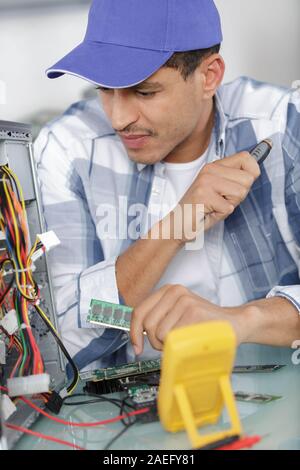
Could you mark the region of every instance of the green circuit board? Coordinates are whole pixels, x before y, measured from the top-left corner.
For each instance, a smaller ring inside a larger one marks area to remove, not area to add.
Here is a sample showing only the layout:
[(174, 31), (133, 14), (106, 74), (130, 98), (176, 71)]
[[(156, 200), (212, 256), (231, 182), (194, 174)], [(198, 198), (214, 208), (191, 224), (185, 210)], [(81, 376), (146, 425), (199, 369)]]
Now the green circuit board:
[(149, 360), (125, 364), (118, 367), (107, 368), (103, 369), (98, 369), (91, 371), (83, 372), (79, 373), (82, 380), (88, 380), (97, 381), (114, 379), (134, 375), (143, 374), (151, 372), (159, 371), (161, 366), (161, 359), (155, 359), (153, 360)]
[(91, 323), (103, 326), (108, 326), (126, 331), (130, 331), (130, 324), (131, 314), (133, 310), (132, 308), (127, 306), (116, 304), (94, 299), (92, 299), (90, 305), (87, 321)]

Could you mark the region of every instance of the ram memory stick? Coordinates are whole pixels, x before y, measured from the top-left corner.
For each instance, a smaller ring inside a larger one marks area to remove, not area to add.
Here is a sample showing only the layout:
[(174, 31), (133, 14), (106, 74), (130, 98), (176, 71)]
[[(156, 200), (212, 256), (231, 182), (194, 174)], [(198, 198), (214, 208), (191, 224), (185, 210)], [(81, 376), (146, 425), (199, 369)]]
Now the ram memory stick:
[(131, 314), (133, 310), (131, 307), (126, 306), (103, 301), (94, 299), (92, 299), (90, 305), (87, 321), (91, 323), (103, 326), (108, 326), (112, 328), (120, 329), (126, 331), (130, 331), (130, 324)]

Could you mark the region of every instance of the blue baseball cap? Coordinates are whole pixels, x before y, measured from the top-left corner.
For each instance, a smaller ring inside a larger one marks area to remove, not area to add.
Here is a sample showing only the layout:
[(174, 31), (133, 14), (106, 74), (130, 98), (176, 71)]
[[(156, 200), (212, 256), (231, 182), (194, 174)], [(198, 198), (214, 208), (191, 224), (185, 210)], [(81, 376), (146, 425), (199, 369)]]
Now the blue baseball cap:
[(95, 84), (110, 88), (122, 88), (134, 86), (148, 78), (167, 62), (170, 57), (176, 52), (210, 48), (222, 42), (222, 33), (220, 17), (213, 0), (94, 0), (90, 10), (87, 31), (83, 42), (62, 59), (46, 71), (48, 77), (52, 79), (67, 74), (75, 75)]

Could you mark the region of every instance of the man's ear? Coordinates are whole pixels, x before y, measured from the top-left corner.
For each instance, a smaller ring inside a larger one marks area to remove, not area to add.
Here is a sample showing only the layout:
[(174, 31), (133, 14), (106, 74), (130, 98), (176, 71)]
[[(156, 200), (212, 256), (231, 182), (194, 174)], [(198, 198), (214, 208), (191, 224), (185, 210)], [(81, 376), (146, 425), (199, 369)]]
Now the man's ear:
[(215, 94), (223, 79), (225, 71), (225, 62), (220, 54), (212, 54), (203, 60), (199, 67), (199, 71), (202, 75), (203, 91), (203, 99), (211, 99)]

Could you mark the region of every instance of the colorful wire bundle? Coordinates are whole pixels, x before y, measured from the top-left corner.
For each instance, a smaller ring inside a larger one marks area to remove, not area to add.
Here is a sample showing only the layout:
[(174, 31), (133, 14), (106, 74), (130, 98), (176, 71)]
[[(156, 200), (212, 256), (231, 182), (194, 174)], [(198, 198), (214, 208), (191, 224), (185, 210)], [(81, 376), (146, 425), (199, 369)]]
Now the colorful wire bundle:
[(23, 354), (22, 362), (19, 359), (13, 370), (13, 376), (17, 375), (19, 376), (44, 373), (44, 364), (38, 347), (30, 326), (29, 315), (29, 302), (34, 301), (38, 298), (38, 289), (36, 284), (32, 277), (32, 273), (30, 269), (31, 262), (28, 255), (29, 251), (29, 240), (26, 217), (25, 205), (22, 194), (22, 190), (17, 179), (9, 168), (4, 166), (1, 170), (0, 201), (1, 214), (0, 225), (2, 231), (5, 235), (7, 243), (8, 259), (3, 261), (3, 265), (10, 264), (13, 269), (15, 283), (17, 287), (14, 291), (13, 296), (13, 305), (16, 312), (19, 325), (19, 339), (22, 346)]
[[(54, 337), (59, 346), (72, 367), (74, 375), (73, 381), (67, 389), (67, 393), (71, 395), (77, 384), (80, 377), (76, 366), (69, 355), (52, 323), (39, 305), (40, 299), (40, 293), (39, 288), (33, 277), (32, 269), (33, 265), (32, 260), (33, 255), (43, 246), (38, 237), (30, 250), (29, 247), (29, 236), (26, 215), (26, 209), (22, 189), (17, 177), (8, 166), (1, 166), (0, 171), (0, 230), (4, 233), (7, 246), (7, 254), (0, 258), (0, 320), (11, 309), (15, 310), (19, 327), (17, 332), (13, 335), (13, 339), (2, 329), (9, 339), (10, 347), (14, 347), (18, 352), (18, 358), (10, 374), (10, 378), (44, 373), (45, 369), (42, 357), (30, 325), (30, 314), (38, 314)], [(5, 282), (6, 275), (12, 275), (9, 283)], [(47, 401), (50, 395), (45, 393), (44, 397)]]

